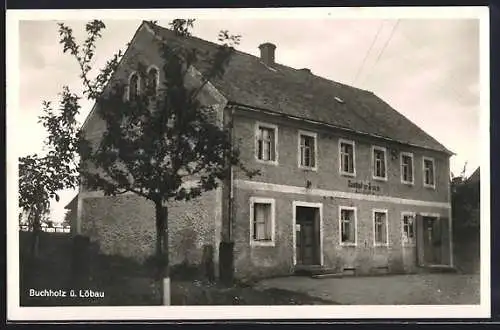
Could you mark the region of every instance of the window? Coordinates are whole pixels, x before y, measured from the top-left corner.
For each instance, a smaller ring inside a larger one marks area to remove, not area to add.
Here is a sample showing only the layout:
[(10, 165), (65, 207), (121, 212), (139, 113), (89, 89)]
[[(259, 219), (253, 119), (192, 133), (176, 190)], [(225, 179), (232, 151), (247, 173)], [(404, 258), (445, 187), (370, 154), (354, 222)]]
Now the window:
[(257, 160), (265, 162), (273, 163), (277, 163), (277, 126), (267, 124), (263, 124), (257, 123), (256, 134), (257, 137), (256, 142), (256, 156)]
[(406, 213), (402, 213), (402, 241), (404, 245), (414, 245), (415, 243), (415, 214), (413, 213), (408, 212)]
[(434, 166), (434, 160), (431, 158), (424, 157), (423, 160), (424, 183), (425, 188), (426, 187), (435, 187), (435, 179), (434, 175), (435, 171)]
[(374, 246), (388, 246), (388, 222), (387, 224), (388, 219), (386, 210), (373, 210), (374, 236)]
[(409, 153), (401, 153), (401, 159), (400, 157), (401, 167), (401, 182), (407, 184), (413, 184), (414, 180), (413, 159), (413, 154)]
[(353, 141), (339, 140), (340, 166), (340, 173), (346, 175), (355, 176), (355, 145)]
[(356, 209), (353, 207), (340, 207), (340, 241), (341, 245), (356, 245)]
[(158, 89), (159, 75), (159, 70), (154, 66), (150, 66), (150, 67), (147, 72), (147, 80), (146, 85), (148, 92), (148, 93), (152, 93), (152, 95), (156, 95), (157, 89)]
[(386, 157), (386, 149), (381, 147), (377, 147), (375, 146), (373, 147), (372, 148), (372, 152), (373, 174), (373, 178), (375, 179), (379, 179), (386, 180), (387, 178), (386, 164), (387, 166)]
[(250, 234), (251, 245), (261, 245), (274, 246), (274, 199), (258, 198), (251, 198), (250, 205), (250, 219), (251, 223)]
[(316, 144), (316, 134), (314, 133), (303, 132), (299, 132), (299, 167), (312, 169), (316, 169), (316, 151), (317, 153)]
[(128, 100), (131, 101), (137, 100), (136, 99), (139, 94), (140, 90), (139, 91), (140, 85), (140, 80), (139, 75), (135, 72), (130, 75), (129, 79), (128, 94)]

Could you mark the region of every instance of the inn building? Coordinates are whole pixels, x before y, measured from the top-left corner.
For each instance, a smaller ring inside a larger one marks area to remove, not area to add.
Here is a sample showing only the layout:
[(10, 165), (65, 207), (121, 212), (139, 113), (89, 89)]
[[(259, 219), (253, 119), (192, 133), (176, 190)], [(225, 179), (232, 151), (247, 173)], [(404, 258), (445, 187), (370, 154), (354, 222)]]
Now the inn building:
[[(306, 69), (294, 69), (276, 62), (277, 48), (273, 43), (262, 43), (259, 57), (237, 51), (231, 60), (223, 79), (210, 81), (201, 96), (219, 115), (219, 121), (230, 130), (234, 145), (239, 147), (241, 159), (247, 167), (260, 170), (261, 174), (250, 179), (236, 167), (219, 188), (189, 202), (176, 202), (170, 205), (170, 259), (173, 264), (199, 264), (204, 250), (209, 246), (218, 272), (233, 271), (236, 278), (253, 278), (291, 274), (299, 271), (365, 274), (382, 273), (414, 273), (434, 267), (453, 267), (452, 223), (450, 201), (450, 151), (373, 93), (323, 78)], [(102, 253), (123, 255), (142, 261), (154, 252), (154, 207), (136, 195), (128, 194), (112, 197), (82, 187), (72, 204), (77, 210), (72, 232), (87, 236), (99, 245)], [(140, 92), (141, 84), (134, 70), (137, 59), (151, 64), (152, 78), (158, 85), (162, 81), (161, 59), (154, 42), (159, 39), (205, 50), (215, 48), (215, 44), (193, 37), (178, 37), (169, 30), (148, 22), (143, 22), (135, 34), (113, 79), (129, 79), (128, 93)], [(99, 139), (105, 126), (92, 111), (83, 126), (88, 139)], [(195, 82), (200, 73), (195, 67), (188, 78)], [(232, 246), (229, 254), (223, 251), (223, 246)]]

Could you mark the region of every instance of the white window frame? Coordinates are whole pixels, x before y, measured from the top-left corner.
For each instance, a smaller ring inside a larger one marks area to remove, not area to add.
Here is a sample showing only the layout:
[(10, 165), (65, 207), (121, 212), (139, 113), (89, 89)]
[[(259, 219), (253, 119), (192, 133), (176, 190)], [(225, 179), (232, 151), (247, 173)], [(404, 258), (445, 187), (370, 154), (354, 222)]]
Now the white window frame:
[[(435, 189), (436, 183), (436, 179), (435, 162), (434, 158), (424, 156), (422, 159), (422, 166), (423, 186), (427, 188), (430, 188)], [(432, 162), (433, 182), (433, 184), (427, 184), (425, 181), (426, 177), (425, 172), (425, 162), (426, 160)]]
[(126, 100), (129, 101), (130, 101), (130, 82), (133, 75), (136, 75), (138, 79), (137, 86), (137, 95), (140, 95), (141, 87), (141, 78), (137, 71), (134, 71), (130, 73), (128, 77), (126, 91)]
[[(416, 246), (416, 212), (407, 211), (403, 211), (402, 213), (401, 211), (401, 237), (402, 245), (405, 246)], [(405, 216), (409, 216), (413, 217), (413, 238), (411, 242), (405, 241), (405, 237), (406, 237), (404, 229), (404, 218)]]
[[(388, 177), (387, 160), (387, 149), (384, 147), (372, 145), (372, 151), (371, 149), (372, 157), (372, 178), (375, 180), (387, 181)], [(376, 150), (381, 151), (384, 153), (384, 160), (383, 158), (384, 164), (384, 177), (380, 177), (376, 175), (375, 166), (375, 152)]]
[[(415, 170), (414, 157), (413, 153), (407, 152), (401, 152), (400, 155), (400, 173), (401, 183), (410, 185), (414, 185), (415, 179)], [(403, 168), (403, 157), (405, 156), (410, 157), (411, 159), (411, 177), (412, 181), (408, 181), (404, 180), (404, 178), (403, 173), (404, 175)]]
[[(301, 169), (316, 171), (318, 167), (319, 163), (318, 150), (318, 144), (317, 133), (308, 131), (299, 130), (298, 132), (297, 149), (297, 153), (298, 167)], [(314, 167), (304, 166), (301, 163), (301, 137), (302, 135), (312, 137), (314, 140)]]
[[(249, 229), (250, 234), (249, 237), (251, 246), (260, 246), (275, 247), (275, 199), (271, 198), (251, 197), (249, 201), (250, 217), (249, 216), (250, 231)], [(254, 204), (271, 204), (271, 240), (267, 241), (262, 241), (254, 240), (253, 237), (254, 225), (253, 227), (254, 217)]]
[[(255, 134), (254, 132), (255, 140), (255, 160), (260, 163), (273, 165), (277, 165), (279, 164), (278, 141), (278, 125), (262, 122), (256, 122), (255, 127)], [(259, 159), (258, 151), (259, 131), (260, 127), (261, 127), (274, 130), (274, 151), (275, 159), (273, 160), (267, 160)]]
[[(358, 237), (357, 230), (357, 208), (352, 206), (339, 206), (338, 223), (339, 227), (338, 231), (339, 235), (339, 242), (340, 246), (357, 246)], [(352, 210), (354, 214), (354, 243), (352, 242), (342, 242), (342, 210)]]
[[(338, 144), (338, 152), (339, 172), (340, 174), (345, 176), (356, 177), (356, 148), (355, 141), (351, 140), (343, 139), (339, 139)], [(353, 171), (352, 173), (343, 171), (342, 166), (342, 149), (341, 147), (343, 143), (352, 145), (353, 153), (352, 161), (353, 165)]]
[(158, 67), (156, 65), (152, 64), (147, 68), (146, 73), (146, 74), (149, 79), (149, 73), (151, 69), (155, 69), (157, 71), (156, 84), (156, 91), (157, 93), (159, 89), (160, 77), (160, 71)]
[[(373, 243), (375, 247), (388, 247), (389, 245), (389, 217), (388, 210), (386, 209), (373, 209), (372, 212), (372, 219), (373, 239)], [(386, 241), (385, 243), (381, 243), (376, 241), (375, 224), (375, 214), (377, 213), (381, 213), (385, 214), (386, 237)]]

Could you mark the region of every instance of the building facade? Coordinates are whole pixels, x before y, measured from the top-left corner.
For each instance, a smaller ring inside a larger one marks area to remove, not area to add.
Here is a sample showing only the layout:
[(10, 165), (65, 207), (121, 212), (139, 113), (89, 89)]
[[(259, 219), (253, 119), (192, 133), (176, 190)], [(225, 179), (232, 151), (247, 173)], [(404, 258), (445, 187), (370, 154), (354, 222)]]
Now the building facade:
[[(171, 263), (200, 264), (203, 252), (212, 251), (217, 270), (221, 243), (234, 243), (232, 263), (236, 277), (243, 278), (290, 274), (299, 269), (311, 267), (327, 268), (334, 272), (353, 272), (357, 274), (414, 272), (425, 266), (453, 266), (450, 206), (449, 157), (453, 154), (372, 93), (341, 84), (313, 75), (309, 70), (288, 68), (275, 62), (275, 45), (267, 43), (260, 45), (261, 57), (236, 52), (223, 80), (215, 80), (206, 85), (200, 95), (202, 102), (211, 105), (223, 125), (230, 129), (233, 141), (240, 149), (242, 161), (250, 168), (260, 170), (261, 174), (251, 179), (235, 168), (231, 176), (216, 189), (193, 201), (171, 203), (169, 214)], [(73, 233), (88, 236), (99, 244), (103, 253), (124, 255), (142, 261), (154, 253), (154, 205), (131, 193), (108, 198), (98, 191), (88, 191), (80, 187)], [(134, 63), (139, 60), (150, 64), (156, 85), (161, 83), (161, 59), (153, 43), (160, 38), (164, 42), (177, 38), (168, 30), (147, 22), (142, 22), (112, 79), (128, 79), (129, 93), (139, 90), (141, 84), (134, 72)], [(97, 144), (106, 125), (91, 112), (84, 125), (87, 138)], [(196, 37), (179, 41), (190, 47), (205, 49), (215, 46)], [(195, 67), (186, 78), (188, 84), (199, 83), (200, 72)]]
[(240, 173), (234, 174), (234, 213), (235, 267), (236, 273), (277, 274), (292, 272), (300, 267), (319, 265), (340, 273), (344, 272), (369, 273), (387, 272), (396, 273), (417, 271), (417, 266), (452, 266), (449, 180), (449, 156), (445, 154), (384, 140), (331, 129), (320, 124), (307, 124), (240, 110), (234, 125), (235, 135), (243, 137), (244, 141), (256, 140), (256, 144), (246, 143), (241, 145), (243, 161), (260, 169), (262, 175), (249, 181)]

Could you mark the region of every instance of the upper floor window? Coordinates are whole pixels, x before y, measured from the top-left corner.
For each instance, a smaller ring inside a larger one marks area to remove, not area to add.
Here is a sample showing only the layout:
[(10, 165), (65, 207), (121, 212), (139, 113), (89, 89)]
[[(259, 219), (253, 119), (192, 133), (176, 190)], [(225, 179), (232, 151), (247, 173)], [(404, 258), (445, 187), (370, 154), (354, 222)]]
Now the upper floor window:
[(403, 214), (402, 212), (402, 239), (403, 245), (414, 245), (415, 243), (415, 213), (408, 212), (404, 212)]
[(426, 187), (430, 187), (434, 188), (435, 186), (435, 170), (434, 159), (426, 157), (423, 157), (423, 168), (424, 186)]
[(357, 224), (356, 213), (356, 207), (346, 207), (342, 206), (339, 208), (340, 216), (340, 227), (339, 225), (340, 233), (340, 243), (343, 245), (356, 245), (356, 228)]
[(374, 246), (388, 246), (388, 221), (387, 210), (374, 210), (373, 213), (374, 236)]
[(386, 180), (387, 178), (387, 172), (386, 168), (387, 164), (386, 157), (386, 149), (382, 147), (373, 146), (372, 149), (372, 158), (373, 174), (373, 178), (375, 179), (379, 179)]
[(317, 142), (316, 144), (317, 135), (314, 133), (299, 131), (299, 167), (304, 168), (313, 169), (317, 169)]
[(131, 101), (136, 100), (140, 92), (140, 78), (137, 72), (133, 72), (130, 76), (129, 78), (128, 93), (128, 100)]
[(274, 227), (275, 219), (274, 199), (252, 197), (250, 200), (250, 220), (251, 224), (250, 233), (251, 245), (261, 245), (274, 246)]
[(349, 141), (340, 139), (339, 142), (340, 166), (340, 173), (345, 175), (356, 176), (355, 165), (355, 145), (354, 141)]
[(414, 173), (413, 158), (413, 154), (411, 153), (406, 153), (402, 152), (400, 157), (401, 169), (401, 182), (404, 183), (409, 184), (413, 184), (414, 180)]
[(277, 163), (278, 158), (277, 155), (277, 133), (278, 131), (277, 126), (268, 124), (257, 123), (256, 130), (256, 156), (257, 160), (265, 162), (273, 163)]
[(146, 85), (148, 92), (153, 94), (154, 96), (156, 93), (158, 88), (159, 80), (159, 72), (158, 68), (154, 66), (150, 66), (148, 70), (147, 71), (147, 80)]

